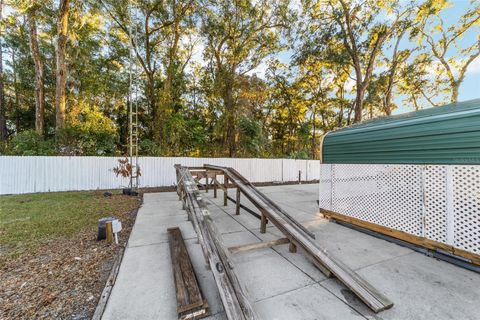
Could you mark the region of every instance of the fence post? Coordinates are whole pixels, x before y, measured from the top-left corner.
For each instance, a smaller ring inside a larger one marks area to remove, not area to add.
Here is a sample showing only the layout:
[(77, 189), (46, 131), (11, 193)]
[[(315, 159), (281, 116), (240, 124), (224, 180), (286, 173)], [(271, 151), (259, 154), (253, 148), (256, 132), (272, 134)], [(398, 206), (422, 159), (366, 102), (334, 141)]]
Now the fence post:
[(447, 244), (454, 245), (455, 228), (454, 207), (454, 202), (453, 167), (449, 165), (446, 165), (446, 225), (446, 236)]

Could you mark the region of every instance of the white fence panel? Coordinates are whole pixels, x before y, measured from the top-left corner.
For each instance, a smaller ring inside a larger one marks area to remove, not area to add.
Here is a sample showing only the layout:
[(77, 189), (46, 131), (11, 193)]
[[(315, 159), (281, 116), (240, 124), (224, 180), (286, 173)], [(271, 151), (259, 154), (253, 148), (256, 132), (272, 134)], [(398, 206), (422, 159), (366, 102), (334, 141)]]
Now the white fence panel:
[(319, 194), (319, 207), (348, 216), (394, 229), (449, 245), (476, 254), (480, 254), (480, 165), (398, 165), (368, 164), (322, 164)]
[(307, 160), (285, 159), (283, 162), (283, 181), (298, 181), (299, 179), (299, 174), (300, 172), (300, 177), (302, 181), (306, 181), (303, 179), (305, 179), (307, 171)]
[[(34, 156), (30, 157), (12, 156), (0, 156), (0, 194), (20, 194), (24, 193), (108, 189), (114, 189), (128, 186), (129, 180), (115, 175), (113, 169), (121, 158), (113, 157), (54, 157)], [(176, 183), (174, 164), (180, 164), (188, 166), (202, 166), (206, 164), (210, 164), (233, 167), (252, 182), (283, 182), (298, 181), (298, 174), (300, 170), (302, 181), (319, 179), (320, 173), (320, 165), (318, 161), (286, 159), (250, 159), (228, 158), (200, 158), (178, 157), (139, 157), (139, 163), (141, 170), (139, 181), (140, 187), (154, 187), (171, 186)]]

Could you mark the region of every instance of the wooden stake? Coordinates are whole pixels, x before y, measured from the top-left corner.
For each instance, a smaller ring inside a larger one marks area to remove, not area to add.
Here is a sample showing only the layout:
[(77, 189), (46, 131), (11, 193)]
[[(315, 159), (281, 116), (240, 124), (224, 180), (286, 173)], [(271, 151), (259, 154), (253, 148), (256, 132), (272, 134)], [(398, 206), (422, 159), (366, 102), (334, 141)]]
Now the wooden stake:
[(212, 179), (214, 191), (214, 198), (217, 198), (217, 187), (216, 178), (216, 174), (215, 174), (213, 179)]
[(266, 216), (262, 211), (261, 216), (260, 233), (266, 233), (266, 227), (268, 219), (267, 218)]
[(237, 188), (236, 199), (236, 215), (240, 215), (240, 190), (241, 189)]
[(228, 202), (228, 178), (226, 174), (224, 176), (224, 206), (227, 206)]
[(295, 253), (297, 252), (297, 248), (295, 244), (292, 242), (290, 242), (289, 246), (289, 250), (291, 253)]
[(112, 221), (107, 221), (106, 224), (106, 235), (107, 243), (112, 243), (113, 241), (113, 236)]

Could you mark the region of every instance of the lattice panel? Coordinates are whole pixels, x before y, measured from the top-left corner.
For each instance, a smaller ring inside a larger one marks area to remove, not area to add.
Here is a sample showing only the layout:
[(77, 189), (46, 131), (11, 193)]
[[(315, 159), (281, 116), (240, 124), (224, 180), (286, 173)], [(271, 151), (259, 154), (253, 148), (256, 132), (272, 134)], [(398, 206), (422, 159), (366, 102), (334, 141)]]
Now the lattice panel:
[(393, 165), (362, 165), (334, 164), (335, 170), (333, 188), (333, 211), (342, 213), (360, 219), (416, 235), (421, 235), (422, 227), (422, 217), (417, 213), (422, 212), (421, 173), (421, 168), (417, 166)]
[(320, 167), (320, 171), (319, 194), (319, 207), (324, 209), (331, 210), (331, 179), (332, 169), (330, 164), (322, 164)]
[(425, 237), (429, 239), (444, 243), (447, 243), (447, 198), (446, 194), (447, 186), (447, 170), (446, 166), (432, 165), (425, 167), (424, 173), (425, 211)]
[(453, 170), (454, 174), (453, 181), (454, 205), (454, 246), (478, 254), (480, 254), (480, 166), (455, 166)]
[(393, 165), (333, 164), (331, 165), (322, 165), (320, 181), (320, 207), (363, 220), (450, 245), (480, 255), (480, 166), (438, 165)]

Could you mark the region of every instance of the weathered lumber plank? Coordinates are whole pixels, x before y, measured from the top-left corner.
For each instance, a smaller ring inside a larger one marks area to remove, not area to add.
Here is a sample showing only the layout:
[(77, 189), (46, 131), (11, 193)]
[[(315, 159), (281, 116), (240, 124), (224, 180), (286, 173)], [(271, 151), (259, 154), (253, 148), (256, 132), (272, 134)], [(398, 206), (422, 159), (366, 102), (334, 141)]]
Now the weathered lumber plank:
[(206, 260), (212, 272), (228, 319), (233, 320), (255, 319), (257, 318), (235, 273), (233, 265), (228, 256), (228, 251), (223, 244), (220, 234), (216, 229), (209, 212), (190, 173), (186, 168), (179, 165), (174, 165), (177, 171), (178, 185), (186, 195), (184, 199), (187, 212), (196, 232)]
[(253, 185), (236, 171), (230, 168), (209, 165), (205, 165), (206, 169), (222, 170), (229, 180), (235, 184), (249, 200), (257, 206), (267, 217), (292, 243), (291, 250), (296, 250), (297, 246), (301, 248), (320, 265), (324, 266), (328, 270), (357, 295), (360, 299), (374, 311), (379, 312), (393, 306), (392, 302), (368, 283), (359, 275), (314, 242), (304, 228), (293, 218), (284, 214), (277, 206), (272, 205), (273, 201), (269, 200), (265, 195), (259, 193)]
[(320, 211), (325, 217), (340, 221), (380, 233), (403, 241), (424, 247), (433, 250), (439, 249), (467, 259), (471, 261), (471, 263), (480, 266), (480, 256), (464, 250), (442, 243), (422, 237), (414, 235), (398, 230), (365, 221), (321, 208)]
[(237, 253), (249, 251), (258, 249), (267, 248), (269, 248), (278, 245), (286, 244), (290, 242), (287, 238), (280, 238), (275, 240), (263, 242), (254, 243), (238, 246), (230, 247), (228, 248), (231, 253)]
[(179, 320), (193, 318), (199, 319), (208, 315), (208, 304), (203, 297), (187, 250), (180, 230), (178, 227), (176, 227), (167, 229), (168, 234), (171, 258), (176, 290), (177, 310)]

